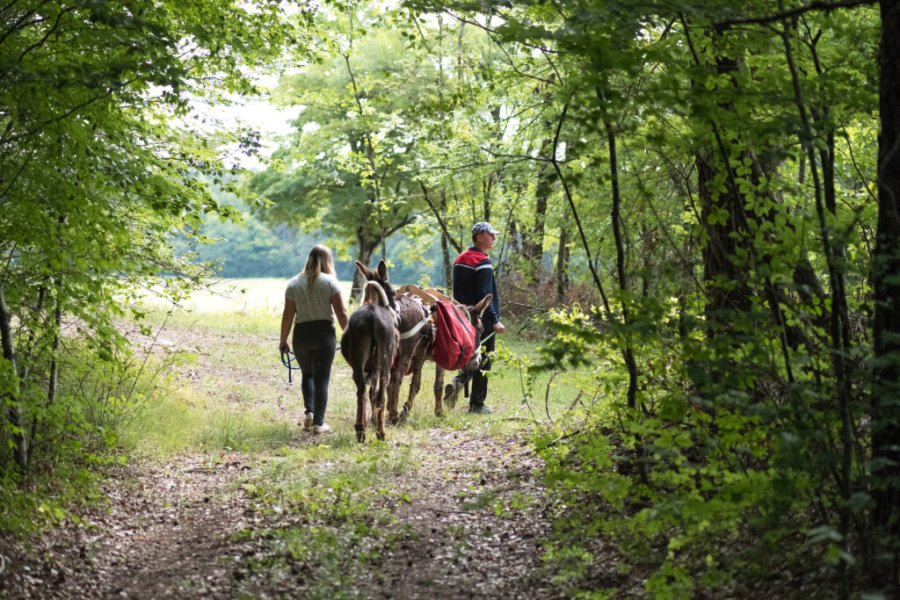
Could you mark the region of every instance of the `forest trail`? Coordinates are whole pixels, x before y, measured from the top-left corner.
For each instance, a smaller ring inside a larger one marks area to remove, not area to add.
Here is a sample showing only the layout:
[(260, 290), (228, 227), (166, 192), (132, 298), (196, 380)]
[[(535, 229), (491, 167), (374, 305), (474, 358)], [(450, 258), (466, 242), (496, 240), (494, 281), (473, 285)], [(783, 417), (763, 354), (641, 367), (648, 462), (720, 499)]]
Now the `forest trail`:
[[(102, 490), (106, 500), (76, 511), (80, 524), (69, 520), (27, 548), (0, 546), (9, 559), (0, 598), (556, 598), (566, 596), (542, 570), (542, 541), (549, 532), (551, 509), (539, 481), (541, 464), (526, 441), (516, 434), (489, 433), (475, 421), (472, 427), (391, 428), (386, 443), (352, 443), (352, 422), (336, 420), (334, 433), (317, 436), (291, 423), (287, 447), (242, 452), (188, 452), (156, 459), (137, 459), (111, 470)], [(174, 331), (173, 344), (207, 348), (197, 361), (176, 376), (184, 386), (203, 381), (223, 395), (214, 401), (235, 403), (232, 381), (244, 379), (251, 389), (268, 376), (251, 365), (215, 363), (216, 343), (252, 349), (255, 343), (269, 351), (272, 341), (225, 333)], [(279, 494), (280, 479), (293, 477), (297, 468), (307, 470), (307, 486), (286, 501)], [(355, 478), (374, 470), (372, 490), (353, 489)], [(299, 467), (284, 456), (303, 455)], [(283, 418), (296, 412), (296, 398)]]
[(265, 540), (238, 535), (264, 525), (265, 530), (296, 525), (297, 515), (284, 514), (284, 520), (258, 517), (257, 503), (241, 483), (269, 457), (223, 454), (213, 462), (202, 456), (184, 456), (165, 464), (146, 464), (119, 469), (104, 486), (108, 507), (85, 512), (81, 526), (69, 525), (50, 533), (19, 562), (11, 563), (4, 598), (238, 598), (317, 597), (326, 589), (337, 593), (337, 597), (390, 598), (547, 598), (560, 596), (540, 576), (541, 540), (549, 525), (538, 504), (511, 517), (496, 514), (496, 498), (535, 497), (535, 459), (516, 441), (473, 437), (437, 430), (429, 433), (427, 444), (419, 449), (422, 464), (412, 473), (400, 474), (394, 481), (401, 496), (409, 498), (395, 506), (389, 546), (379, 549), (381, 556), (348, 579), (345, 573), (330, 573), (325, 567), (286, 557), (274, 576), (272, 570), (252, 567), (278, 555)]

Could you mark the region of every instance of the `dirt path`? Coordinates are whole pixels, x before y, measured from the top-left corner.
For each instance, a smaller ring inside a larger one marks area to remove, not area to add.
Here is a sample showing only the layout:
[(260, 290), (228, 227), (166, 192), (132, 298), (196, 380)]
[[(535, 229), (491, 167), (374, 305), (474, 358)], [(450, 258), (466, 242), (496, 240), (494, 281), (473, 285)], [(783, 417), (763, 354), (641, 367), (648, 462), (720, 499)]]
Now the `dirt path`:
[[(192, 455), (161, 465), (146, 464), (116, 471), (105, 485), (109, 508), (85, 512), (79, 525), (72, 524), (50, 533), (26, 553), (9, 556), (2, 596), (12, 598), (167, 598), (306, 597), (304, 591), (317, 589), (300, 560), (287, 570), (294, 576), (271, 579), (266, 572), (247, 570), (246, 559), (262, 552), (260, 540), (236, 541), (235, 533), (253, 526), (254, 505), (238, 484), (258, 466), (247, 456), (223, 455), (211, 462)], [(396, 508), (395, 543), (346, 590), (347, 597), (380, 598), (547, 598), (560, 596), (537, 576), (540, 566), (540, 540), (547, 526), (538, 504), (511, 517), (497, 514), (505, 499), (528, 498), (535, 503), (540, 493), (533, 479), (536, 462), (525, 447), (512, 440), (471, 437), (459, 432), (435, 430), (419, 453), (423, 460), (414, 472), (401, 474), (394, 483), (410, 497)]]
[(103, 486), (108, 502), (107, 507), (84, 511), (78, 524), (71, 523), (48, 534), (22, 558), (24, 562), (11, 565), (9, 596), (15, 597), (50, 598), (169, 597), (198, 597), (219, 588), (228, 575), (216, 559), (228, 551), (227, 537), (240, 522), (242, 508), (240, 499), (223, 496), (222, 491), (240, 467), (230, 464), (209, 468), (188, 456), (178, 462), (160, 466), (143, 465), (117, 470)]
[[(370, 589), (371, 597), (446, 598), (551, 598), (555, 594), (540, 577), (540, 541), (547, 531), (547, 521), (542, 513), (540, 492), (533, 478), (537, 464), (524, 447), (514, 441), (471, 437), (461, 433), (434, 431), (427, 446), (420, 448), (424, 463), (406, 483), (413, 500), (398, 513), (402, 523), (411, 527), (419, 543), (405, 543), (396, 550), (386, 563), (383, 575)], [(533, 504), (525, 510), (512, 509), (508, 516), (502, 516), (518, 498)]]
[[(475, 428), (457, 430), (442, 426), (426, 431), (415, 431), (402, 442), (398, 433), (389, 444), (413, 444), (409, 466), (380, 480), (386, 491), (380, 508), (390, 516), (390, 523), (360, 542), (358, 538), (329, 566), (283, 549), (271, 532), (313, 536), (298, 509), (275, 510), (250, 491), (253, 482), (271, 476), (270, 466), (280, 459), (273, 453), (188, 454), (159, 461), (137, 461), (111, 471), (102, 487), (107, 501), (78, 511), (78, 522), (68, 522), (25, 547), (0, 538), (0, 598), (468, 598), (554, 598), (564, 596), (541, 576), (542, 539), (548, 532), (547, 508), (537, 478), (540, 464), (524, 442), (512, 437), (492, 437)], [(270, 352), (272, 343), (243, 334), (189, 329), (166, 331), (165, 349), (182, 348), (197, 352), (200, 359), (182, 369), (177, 379), (190, 387), (212, 377), (225, 383), (242, 382), (251, 390), (283, 375), (278, 364), (270, 373), (256, 366), (224, 363), (218, 357)], [(323, 442), (310, 434), (295, 433), (289, 446), (300, 450)], [(229, 353), (226, 348), (240, 346), (241, 352)], [(252, 405), (240, 404), (239, 410), (254, 410)], [(228, 404), (230, 397), (209, 399)], [(360, 523), (347, 521), (346, 527), (359, 527)]]

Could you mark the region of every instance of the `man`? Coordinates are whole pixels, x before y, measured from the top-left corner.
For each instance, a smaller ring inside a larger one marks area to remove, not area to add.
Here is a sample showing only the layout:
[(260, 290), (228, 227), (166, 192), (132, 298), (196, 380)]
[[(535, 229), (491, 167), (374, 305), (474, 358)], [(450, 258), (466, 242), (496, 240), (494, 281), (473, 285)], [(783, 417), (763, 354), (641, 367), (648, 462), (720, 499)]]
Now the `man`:
[[(491, 367), (491, 354), (495, 348), (496, 334), (503, 333), (506, 329), (500, 321), (499, 298), (491, 260), (486, 253), (493, 247), (496, 237), (496, 232), (488, 222), (477, 222), (472, 229), (473, 246), (458, 256), (454, 262), (453, 279), (453, 295), (456, 301), (468, 305), (474, 305), (488, 294), (494, 294), (491, 304), (485, 311), (482, 318), (484, 327), (481, 346), (482, 360), (479, 368), (472, 376), (472, 386), (470, 398), (469, 412), (479, 414), (488, 414), (492, 412), (485, 404), (487, 394), (488, 380), (485, 374)], [(466, 380), (466, 373), (461, 371), (445, 389), (445, 399), (452, 404)]]

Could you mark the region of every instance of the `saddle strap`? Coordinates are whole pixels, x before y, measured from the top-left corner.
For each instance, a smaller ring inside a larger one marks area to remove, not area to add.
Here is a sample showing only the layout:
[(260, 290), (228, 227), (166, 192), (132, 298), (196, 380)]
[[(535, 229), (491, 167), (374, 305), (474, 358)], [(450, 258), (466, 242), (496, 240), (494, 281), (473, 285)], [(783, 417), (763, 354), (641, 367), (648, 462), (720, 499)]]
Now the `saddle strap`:
[(430, 319), (430, 317), (426, 317), (411, 329), (406, 332), (401, 333), (399, 337), (401, 341), (408, 339), (412, 337), (418, 333)]

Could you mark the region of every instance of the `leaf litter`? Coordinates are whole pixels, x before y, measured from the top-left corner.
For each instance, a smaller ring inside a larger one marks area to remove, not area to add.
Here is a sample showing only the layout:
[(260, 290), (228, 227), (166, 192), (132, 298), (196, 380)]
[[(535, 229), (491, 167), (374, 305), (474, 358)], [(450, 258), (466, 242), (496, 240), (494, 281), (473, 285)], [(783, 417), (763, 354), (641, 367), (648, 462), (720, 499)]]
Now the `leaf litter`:
[[(0, 598), (280, 598), (320, 596), (329, 588), (337, 598), (561, 598), (567, 596), (542, 570), (542, 541), (549, 532), (548, 505), (539, 478), (542, 465), (522, 438), (489, 436), (474, 428), (459, 430), (438, 427), (417, 436), (416, 466), (390, 476), (391, 495), (382, 498), (382, 508), (393, 516), (382, 532), (371, 532), (371, 539), (354, 542), (349, 551), (370, 557), (342, 574), (275, 548), (271, 532), (280, 529), (303, 533), (310, 520), (292, 510), (261, 512), (251, 477), (266, 467), (272, 456), (262, 453), (184, 454), (161, 460), (140, 459), (110, 468), (102, 485), (105, 503), (72, 509), (76, 517), (26, 543), (0, 538), (0, 553), (4, 571), (0, 577)], [(200, 362), (182, 370), (178, 379), (184, 383), (209, 378), (256, 380), (260, 373), (208, 364), (214, 352), (203, 353)], [(210, 341), (190, 338), (190, 332), (173, 332), (182, 336), (171, 344), (192, 349), (206, 346)], [(284, 569), (276, 573), (268, 566), (276, 555)], [(291, 444), (313, 444), (299, 431)], [(352, 564), (352, 555), (335, 564)], [(319, 468), (337, 468), (326, 463)]]

